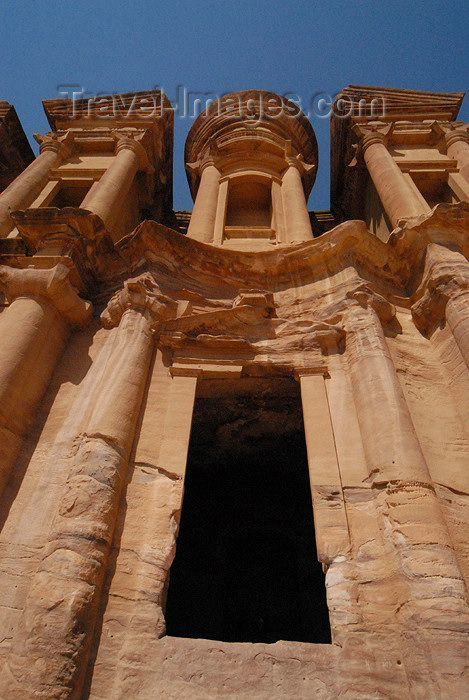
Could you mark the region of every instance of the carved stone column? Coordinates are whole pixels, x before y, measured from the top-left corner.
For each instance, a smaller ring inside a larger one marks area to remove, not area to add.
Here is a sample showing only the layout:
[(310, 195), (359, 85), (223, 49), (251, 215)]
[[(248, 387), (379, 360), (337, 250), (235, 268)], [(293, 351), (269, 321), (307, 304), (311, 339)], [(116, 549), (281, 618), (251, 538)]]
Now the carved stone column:
[(52, 134), (44, 135), (35, 135), (36, 140), (40, 143), (40, 155), (0, 194), (0, 237), (4, 237), (10, 232), (14, 225), (9, 212), (28, 207), (39, 194), (47, 182), (51, 169), (59, 166), (61, 162), (71, 154), (73, 149), (73, 136), (71, 132), (67, 132), (63, 135)]
[(442, 319), (446, 319), (465, 362), (469, 369), (469, 263), (462, 253), (456, 249), (451, 249), (443, 245), (432, 243), (427, 246), (424, 277), (425, 291), (423, 296), (412, 308), (412, 313), (415, 324), (423, 333), (429, 334)]
[(24, 435), (49, 382), (68, 335), (70, 327), (85, 324), (91, 313), (91, 304), (80, 299), (68, 280), (69, 270), (63, 263), (50, 270), (18, 269), (0, 266), (0, 285), (4, 288), (10, 305), (0, 316), (0, 495), (4, 487), (17, 456)]
[(211, 159), (201, 164), (189, 164), (188, 167), (199, 167), (201, 170), (201, 177), (187, 233), (188, 236), (206, 243), (213, 243), (219, 190), (220, 172)]
[[(176, 306), (173, 301), (162, 295), (149, 274), (126, 283), (124, 289), (112, 299), (102, 317), (105, 326), (113, 329), (108, 337), (109, 353), (106, 365), (95, 380), (95, 388), (84, 429), (74, 440), (70, 454), (70, 470), (39, 568), (33, 579), (21, 622), (3, 673), (8, 698), (48, 698), (53, 697), (78, 699), (81, 695), (83, 679), (91, 645), (123, 485), (126, 478), (129, 458), (153, 350), (152, 326), (157, 319), (167, 316)], [(77, 401), (83, 404), (88, 397), (79, 395)]]
[(458, 162), (459, 170), (460, 174), (469, 182), (469, 140), (468, 125), (462, 126), (457, 126), (451, 125), (438, 125), (440, 133), (444, 134), (447, 155)]
[(371, 124), (366, 127), (356, 126), (355, 131), (361, 138), (360, 146), (368, 171), (377, 191), (383, 206), (390, 220), (393, 227), (397, 226), (400, 219), (415, 217), (426, 213), (430, 210), (422, 196), (418, 197), (407, 181), (404, 175), (388, 150), (387, 143), (393, 125)]
[(344, 321), (347, 332), (347, 354), (359, 425), (369, 472), (368, 478), (376, 494), (375, 499), (384, 537), (393, 554), (395, 572), (388, 572), (394, 579), (389, 595), (393, 595), (400, 620), (406, 627), (415, 629), (419, 626), (453, 629), (456, 624), (469, 630), (469, 617), (465, 598), (467, 592), (442, 512), (387, 345), (381, 324), (389, 322), (394, 314), (394, 308), (381, 297), (363, 285), (348, 295), (349, 305), (344, 315)]
[(311, 240), (313, 236), (304, 192), (301, 178), (300, 169), (302, 165), (300, 161), (289, 159), (289, 166), (282, 176), (282, 197), (286, 227), (286, 238), (288, 243), (294, 243)]
[(98, 215), (107, 229), (111, 230), (120, 212), (120, 205), (130, 189), (138, 170), (149, 169), (149, 165), (145, 149), (139, 141), (125, 134), (118, 133), (114, 134), (117, 143), (114, 160), (98, 182), (93, 185), (80, 206)]

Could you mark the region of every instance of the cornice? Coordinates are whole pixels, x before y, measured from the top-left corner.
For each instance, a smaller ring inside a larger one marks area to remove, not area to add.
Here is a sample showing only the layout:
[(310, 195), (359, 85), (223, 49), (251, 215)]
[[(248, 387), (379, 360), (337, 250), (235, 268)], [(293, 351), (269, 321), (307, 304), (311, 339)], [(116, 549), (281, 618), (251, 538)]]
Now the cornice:
[(116, 247), (129, 266), (145, 265), (157, 268), (162, 275), (165, 271), (170, 281), (176, 269), (178, 279), (198, 279), (202, 276), (205, 284), (230, 288), (248, 285), (259, 288), (265, 287), (266, 276), (278, 285), (290, 286), (292, 278), (310, 280), (314, 278), (320, 279), (330, 273), (333, 268), (340, 269), (354, 260), (359, 261), (383, 278), (389, 285), (403, 285), (409, 274), (409, 262), (405, 259), (398, 259), (393, 250), (368, 231), (363, 221), (348, 221), (317, 238), (310, 241), (292, 245), (279, 246), (272, 250), (257, 252), (244, 252), (212, 246), (186, 237), (156, 222), (144, 221), (133, 234), (121, 240)]
[(115, 248), (131, 270), (156, 269), (166, 285), (181, 284), (187, 287), (199, 288), (200, 284), (230, 296), (239, 287), (265, 288), (266, 280), (278, 290), (323, 279), (352, 265), (363, 278), (371, 282), (378, 292), (383, 288), (388, 299), (398, 304), (411, 305), (410, 297), (417, 286), (420, 267), (428, 244), (435, 242), (445, 245), (456, 245), (469, 258), (469, 203), (440, 204), (427, 214), (399, 222), (400, 226), (393, 231), (386, 244), (368, 231), (363, 221), (355, 220), (344, 222), (321, 236), (310, 241), (292, 245), (278, 246), (271, 250), (260, 252), (244, 252), (212, 246), (186, 237), (158, 223), (149, 221), (143, 222), (133, 234), (120, 241)]
[(355, 220), (344, 222), (313, 240), (297, 244), (280, 246), (268, 251), (246, 252), (226, 249), (197, 241), (154, 221), (145, 221), (132, 233), (113, 246), (97, 217), (84, 209), (40, 209), (13, 213), (22, 238), (0, 240), (0, 262), (18, 268), (33, 267), (44, 268), (63, 261), (70, 267), (73, 284), (89, 298), (99, 290), (99, 299), (106, 300), (129, 276), (149, 271), (155, 273), (167, 289), (211, 289), (228, 298), (234, 298), (240, 288), (265, 289), (268, 280), (269, 288), (281, 289), (321, 280), (352, 265), (377, 291), (385, 289), (387, 298), (410, 306), (412, 290), (417, 287), (420, 264), (429, 243), (457, 246), (469, 258), (469, 203), (438, 204), (430, 213), (408, 220), (403, 220), (385, 243), (369, 232), (363, 221)]

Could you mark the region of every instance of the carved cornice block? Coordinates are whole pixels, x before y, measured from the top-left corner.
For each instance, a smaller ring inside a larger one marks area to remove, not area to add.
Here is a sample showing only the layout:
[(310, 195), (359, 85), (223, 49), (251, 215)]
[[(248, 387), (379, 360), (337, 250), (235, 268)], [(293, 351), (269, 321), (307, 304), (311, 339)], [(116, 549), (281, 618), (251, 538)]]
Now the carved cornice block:
[(73, 281), (82, 293), (88, 293), (95, 287), (103, 269), (115, 269), (117, 255), (113, 250), (112, 243), (99, 217), (84, 209), (69, 207), (62, 208), (44, 207), (45, 208), (29, 209), (12, 212), (12, 217), (29, 254), (33, 257), (29, 260), (29, 264), (41, 267), (46, 259), (53, 263), (65, 261), (74, 269)]

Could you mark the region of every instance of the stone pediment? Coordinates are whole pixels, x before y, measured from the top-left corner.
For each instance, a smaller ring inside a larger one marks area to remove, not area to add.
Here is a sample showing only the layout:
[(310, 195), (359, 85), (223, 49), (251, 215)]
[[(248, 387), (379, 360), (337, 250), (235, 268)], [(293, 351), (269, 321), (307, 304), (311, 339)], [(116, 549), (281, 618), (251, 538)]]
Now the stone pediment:
[(177, 356), (181, 354), (210, 357), (221, 351), (223, 356), (228, 352), (231, 358), (236, 358), (264, 363), (268, 362), (287, 366), (291, 364), (291, 353), (301, 352), (307, 362), (312, 360), (316, 365), (320, 355), (342, 350), (345, 333), (342, 327), (318, 318), (304, 315), (292, 321), (287, 318), (278, 318), (272, 293), (259, 290), (241, 290), (233, 301), (232, 307), (203, 312), (194, 312), (190, 305), (184, 308), (182, 315), (160, 321), (155, 324), (155, 330), (159, 346), (173, 349)]
[(264, 288), (266, 277), (281, 286), (292, 284), (292, 274), (305, 280), (319, 279), (325, 274), (324, 263), (339, 270), (352, 259), (361, 261), (364, 266), (371, 268), (388, 282), (399, 285), (405, 277), (406, 261), (396, 259), (392, 250), (369, 232), (362, 221), (345, 222), (318, 238), (307, 242), (277, 247), (268, 251), (251, 252), (223, 249), (188, 238), (154, 221), (144, 221), (133, 234), (120, 241), (116, 246), (119, 253), (131, 268), (140, 269), (144, 266), (155, 270), (166, 279), (169, 286), (176, 277), (183, 285), (203, 274), (204, 284), (214, 286), (221, 290), (236, 290), (248, 284), (254, 288)]
[(373, 99), (380, 98), (385, 99), (386, 114), (395, 118), (409, 118), (417, 115), (423, 119), (427, 113), (433, 114), (438, 113), (440, 117), (455, 121), (465, 93), (454, 92), (446, 93), (421, 91), (357, 85), (350, 85), (342, 90), (337, 98), (350, 99), (356, 107), (353, 117), (358, 110), (359, 100), (366, 100), (368, 105)]
[(352, 262), (363, 274), (388, 287), (403, 291), (411, 280), (411, 269), (420, 261), (429, 242), (455, 243), (469, 254), (469, 242), (467, 234), (469, 223), (469, 204), (463, 202), (456, 204), (439, 204), (429, 213), (405, 222), (391, 234), (388, 243), (384, 243), (368, 231), (363, 221), (355, 220), (344, 222), (317, 238), (307, 242), (276, 247), (268, 251), (251, 252), (223, 249), (191, 239), (154, 221), (145, 221), (134, 232), (116, 244), (116, 249), (130, 270), (154, 269), (169, 288), (174, 284), (190, 287), (195, 280), (203, 279), (205, 289), (214, 288), (232, 294), (248, 284), (253, 288), (264, 289), (267, 278), (281, 288), (291, 286), (292, 279), (306, 281), (322, 279), (326, 274), (343, 269)]

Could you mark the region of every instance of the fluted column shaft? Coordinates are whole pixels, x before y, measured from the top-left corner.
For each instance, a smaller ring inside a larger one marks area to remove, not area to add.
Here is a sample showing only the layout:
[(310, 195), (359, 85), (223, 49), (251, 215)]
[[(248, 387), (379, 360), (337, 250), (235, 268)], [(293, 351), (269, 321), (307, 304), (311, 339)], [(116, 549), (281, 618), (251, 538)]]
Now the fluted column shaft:
[(297, 166), (291, 164), (282, 176), (282, 195), (284, 210), (287, 243), (293, 243), (311, 240), (313, 236), (305, 197), (300, 173)]
[(22, 438), (28, 428), (37, 407), (47, 387), (65, 343), (71, 326), (83, 324), (88, 319), (91, 312), (91, 305), (78, 297), (68, 280), (69, 269), (60, 264), (51, 270), (38, 270), (32, 269), (20, 270), (0, 266), (0, 283), (5, 288), (10, 304), (0, 317), (0, 495), (5, 485), (22, 443)]
[(202, 170), (201, 178), (194, 205), (187, 233), (188, 236), (207, 243), (213, 243), (214, 239), (214, 232), (219, 190), (220, 171), (213, 163), (209, 163)]
[(347, 330), (347, 353), (358, 419), (370, 480), (376, 490), (377, 509), (383, 520), (382, 529), (387, 540), (395, 553), (396, 570), (400, 583), (395, 589), (401, 622), (413, 626), (419, 612), (438, 591), (438, 597), (446, 600), (444, 605), (435, 607), (427, 621), (428, 626), (451, 626), (457, 619), (469, 625), (469, 615), (464, 599), (467, 594), (464, 582), (433, 484), (382, 329), (380, 317), (389, 320), (390, 311), (379, 297), (378, 306), (380, 315), (376, 312), (374, 296), (358, 292), (355, 303), (348, 308), (344, 318)]
[(111, 164), (98, 182), (94, 184), (81, 204), (81, 207), (90, 211), (99, 216), (107, 229), (111, 230), (119, 214), (121, 204), (131, 187), (137, 171), (144, 166), (146, 155), (144, 148), (139, 142), (131, 138), (120, 137), (116, 147), (116, 154)]
[(14, 228), (14, 223), (10, 216), (10, 212), (28, 207), (39, 194), (47, 182), (51, 169), (58, 167), (64, 158), (68, 157), (71, 152), (72, 136), (68, 134), (58, 138), (51, 136), (39, 136), (35, 137), (41, 142), (40, 155), (0, 194), (0, 237), (4, 237)]
[(426, 213), (430, 209), (416, 195), (406, 181), (405, 177), (389, 152), (385, 143), (386, 135), (376, 131), (365, 133), (361, 144), (364, 160), (371, 178), (378, 193), (380, 199), (393, 227), (397, 227), (399, 219), (415, 217)]
[[(80, 698), (91, 643), (123, 485), (127, 476), (128, 463), (153, 350), (152, 323), (168, 309), (163, 298), (149, 292), (150, 280), (143, 281), (129, 281), (124, 290), (112, 300), (103, 316), (103, 324), (113, 328), (107, 341), (110, 345), (107, 363), (94, 384), (92, 408), (85, 423), (85, 429), (75, 437), (70, 454), (70, 470), (38, 571), (34, 575), (21, 622), (7, 661), (4, 675), (9, 698)], [(77, 401), (85, 404), (87, 396), (78, 395)]]

